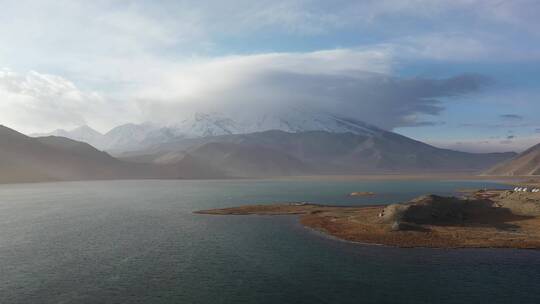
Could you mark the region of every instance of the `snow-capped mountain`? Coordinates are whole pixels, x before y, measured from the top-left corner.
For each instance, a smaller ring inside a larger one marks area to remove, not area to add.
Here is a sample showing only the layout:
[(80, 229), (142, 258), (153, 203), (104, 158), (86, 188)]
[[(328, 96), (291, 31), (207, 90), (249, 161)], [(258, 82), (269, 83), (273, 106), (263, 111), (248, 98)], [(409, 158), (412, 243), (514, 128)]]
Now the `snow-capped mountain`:
[(362, 174), (400, 172), (480, 172), (514, 155), (510, 153), (476, 154), (440, 149), (389, 131), (384, 130), (354, 119), (326, 112), (297, 109), (256, 115), (252, 113), (198, 113), (184, 114), (172, 123), (159, 123), (125, 124), (114, 128), (103, 135), (92, 132), (86, 127), (70, 131), (55, 131), (56, 135), (89, 142), (88, 137), (92, 137), (94, 146), (126, 161), (174, 167), (181, 163), (189, 172), (193, 166), (205, 172), (212, 172), (233, 177), (334, 174)]
[(100, 149), (117, 152), (142, 149), (154, 145), (187, 138), (194, 138), (225, 135), (244, 134), (273, 130), (279, 130), (291, 133), (296, 133), (308, 131), (325, 131), (335, 133), (350, 133), (366, 135), (373, 135), (380, 134), (384, 131), (376, 127), (354, 119), (323, 112), (293, 108), (277, 113), (267, 113), (256, 115), (248, 115), (241, 113), (198, 113), (186, 114), (179, 118), (178, 122), (167, 124), (152, 123), (134, 124), (127, 124), (116, 127), (103, 135), (85, 126), (71, 131), (58, 130), (48, 134), (36, 134), (32, 136), (56, 135), (87, 142)]
[(272, 130), (279, 130), (292, 133), (310, 131), (325, 131), (335, 133), (343, 133), (350, 132), (356, 134), (374, 134), (383, 131), (376, 127), (351, 118), (334, 115), (330, 113), (296, 109), (291, 108), (287, 111), (283, 111), (278, 113), (266, 113), (258, 115), (226, 114), (219, 114), (197, 113), (182, 120), (178, 123), (168, 127), (174, 129), (176, 134), (182, 134), (187, 137), (200, 137), (251, 133)]
[(130, 123), (118, 126), (112, 129), (103, 136), (99, 145), (99, 148), (107, 150), (130, 150), (137, 149), (146, 139), (156, 136), (151, 134), (161, 128), (151, 123), (135, 124)]

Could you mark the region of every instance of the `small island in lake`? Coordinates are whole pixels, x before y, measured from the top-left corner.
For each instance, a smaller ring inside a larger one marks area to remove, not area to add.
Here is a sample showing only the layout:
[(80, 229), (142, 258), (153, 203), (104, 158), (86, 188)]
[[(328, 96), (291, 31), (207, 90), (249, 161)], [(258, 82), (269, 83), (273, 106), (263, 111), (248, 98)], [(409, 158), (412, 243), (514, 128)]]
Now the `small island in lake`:
[(303, 225), (344, 240), (372, 244), (380, 244), (403, 247), (466, 248), (496, 247), (501, 248), (521, 248), (540, 249), (540, 193), (534, 192), (491, 190), (470, 191), (466, 197), (461, 198), (426, 195), (404, 203), (379, 206), (350, 207), (346, 206), (328, 206), (306, 203), (294, 203), (263, 205), (252, 205), (230, 208), (198, 211), (197, 214), (226, 215), (298, 215)]
[(374, 196), (375, 194), (374, 192), (364, 191), (360, 192), (352, 192), (348, 195), (350, 196), (365, 197), (370, 196)]

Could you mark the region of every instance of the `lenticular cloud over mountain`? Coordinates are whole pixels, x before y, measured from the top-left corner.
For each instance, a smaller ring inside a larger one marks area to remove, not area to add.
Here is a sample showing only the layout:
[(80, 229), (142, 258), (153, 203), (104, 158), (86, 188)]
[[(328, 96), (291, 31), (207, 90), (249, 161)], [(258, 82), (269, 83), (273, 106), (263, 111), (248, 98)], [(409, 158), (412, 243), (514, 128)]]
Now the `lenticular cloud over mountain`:
[(423, 114), (436, 115), (443, 109), (439, 98), (452, 97), (477, 91), (488, 82), (485, 76), (466, 74), (441, 79), (425, 78), (404, 78), (390, 75), (390, 60), (385, 53), (353, 51), (344, 50), (301, 54), (276, 54), (228, 58), (208, 62), (192, 66), (186, 71), (180, 69), (166, 78), (164, 82), (138, 94), (144, 97), (137, 102), (145, 121), (165, 121), (169, 123), (175, 123), (179, 114), (192, 110), (200, 112), (228, 112), (245, 115), (257, 115), (286, 111), (290, 107), (299, 107), (325, 111), (333, 114), (349, 116), (388, 129), (403, 126), (409, 126), (424, 123), (416, 118)]
[[(453, 97), (477, 91), (487, 82), (485, 77), (469, 74), (438, 79), (430, 78), (405, 78), (391, 75), (391, 59), (387, 53), (371, 51), (333, 50), (308, 53), (277, 53), (262, 55), (226, 57), (193, 62), (189, 64), (176, 64), (156, 74), (154, 80), (141, 80), (140, 87), (131, 91), (120, 88), (114, 93), (102, 93), (78, 88), (74, 83), (62, 77), (32, 72), (20, 74), (5, 70), (0, 76), (0, 93), (10, 101), (3, 104), (4, 112), (0, 116), (14, 126), (25, 122), (27, 131), (43, 133), (44, 129), (71, 128), (88, 124), (104, 132), (118, 125), (126, 123), (152, 123), (166, 126), (180, 124), (184, 118), (200, 113), (218, 113), (237, 122), (266, 115), (281, 116), (292, 108), (298, 108), (353, 118), (388, 129), (423, 124), (422, 115), (437, 115), (443, 108), (439, 98)], [(32, 126), (32, 121), (37, 121), (46, 115), (49, 126), (41, 124)]]

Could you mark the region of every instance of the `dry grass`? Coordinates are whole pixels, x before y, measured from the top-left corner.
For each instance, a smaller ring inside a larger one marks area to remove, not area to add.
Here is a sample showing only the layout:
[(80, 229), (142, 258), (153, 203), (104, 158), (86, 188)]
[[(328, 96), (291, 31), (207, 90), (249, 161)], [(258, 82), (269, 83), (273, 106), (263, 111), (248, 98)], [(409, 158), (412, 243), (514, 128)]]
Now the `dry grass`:
[(254, 205), (231, 208), (200, 211), (196, 213), (203, 214), (228, 215), (246, 215), (251, 214), (268, 215), (294, 214), (299, 215), (301, 223), (305, 226), (324, 232), (341, 239), (356, 242), (389, 245), (403, 247), (471, 248), (486, 247), (511, 248), (529, 248), (540, 249), (540, 216), (527, 216), (504, 213), (477, 214), (464, 221), (457, 223), (434, 224), (418, 226), (419, 229), (414, 229), (402, 231), (392, 231), (390, 223), (385, 223), (377, 216), (385, 206), (349, 207), (342, 207), (324, 206), (309, 204), (277, 204), (275, 205)]

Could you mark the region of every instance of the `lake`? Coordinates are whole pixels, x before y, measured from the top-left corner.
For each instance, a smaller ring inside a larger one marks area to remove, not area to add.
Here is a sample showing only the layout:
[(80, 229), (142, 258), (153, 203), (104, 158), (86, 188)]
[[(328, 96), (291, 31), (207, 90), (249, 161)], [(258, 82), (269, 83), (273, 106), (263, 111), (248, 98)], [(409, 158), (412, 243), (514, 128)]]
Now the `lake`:
[[(304, 228), (291, 216), (213, 216), (192, 214), (196, 210), (236, 206), (244, 204), (302, 201), (340, 205), (357, 205), (400, 202), (426, 193), (451, 194), (457, 189), (482, 187), (503, 188), (507, 186), (487, 181), (416, 181), (234, 180), (230, 181), (105, 181), (0, 185), (0, 303), (540, 303), (540, 251), (507, 249), (462, 249), (452, 250), (417, 248), (410, 249), (354, 244), (337, 240)], [(369, 198), (347, 197), (352, 191), (373, 191), (379, 195)]]

